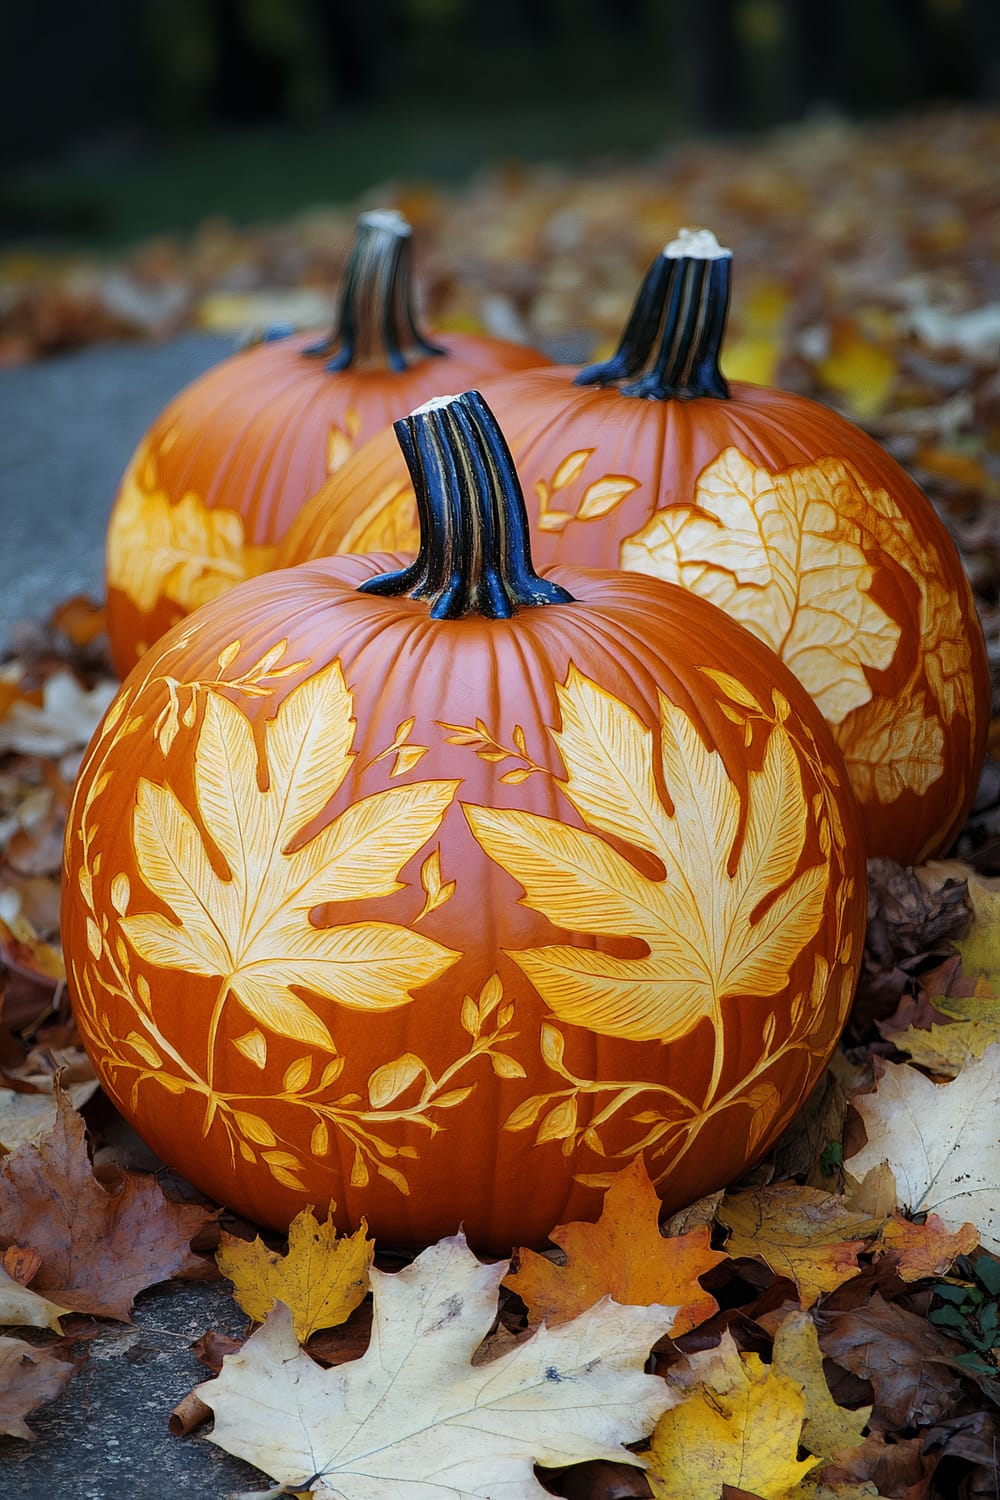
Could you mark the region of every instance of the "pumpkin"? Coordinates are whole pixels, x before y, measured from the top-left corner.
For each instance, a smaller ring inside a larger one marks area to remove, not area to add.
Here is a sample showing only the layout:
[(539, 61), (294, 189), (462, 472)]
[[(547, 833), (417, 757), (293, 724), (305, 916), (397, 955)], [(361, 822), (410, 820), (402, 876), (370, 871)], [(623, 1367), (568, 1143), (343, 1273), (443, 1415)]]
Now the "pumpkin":
[(344, 1229), (366, 1220), (382, 1242), (417, 1247), (460, 1227), (482, 1252), (541, 1243), (556, 1222), (595, 1215), (610, 1174), (641, 1152), (669, 1209), (726, 1183), (769, 1147), (814, 1086), (847, 1016), (861, 956), (866, 893), (857, 810), (824, 720), (791, 675), (756, 638), (708, 602), (649, 577), (561, 566), (537, 575), (530, 560), (523, 498), (500, 431), (478, 392), (430, 403), (396, 425), (419, 496), (422, 532), (416, 562), (370, 555), (327, 559), (249, 580), (170, 630), (129, 676), (86, 752), (67, 825), (62, 934), (76, 1018), (105, 1089), (154, 1149), (211, 1197), (278, 1229), (306, 1204), (333, 1205)]
[[(984, 643), (967, 577), (952, 541), (919, 487), (877, 443), (834, 411), (796, 394), (724, 380), (718, 366), (730, 292), (731, 255), (706, 231), (684, 234), (662, 252), (648, 272), (615, 357), (581, 372), (553, 366), (481, 385), (502, 424), (530, 502), (535, 560), (642, 571), (681, 584), (721, 606), (775, 649), (819, 704), (841, 748), (861, 807), (869, 852), (911, 864), (947, 848), (964, 822), (977, 786), (989, 716), (989, 682)], [(309, 502), (278, 556), (282, 565), (337, 551), (368, 550), (415, 540), (416, 515), (410, 482), (389, 434), (370, 442)]]
[(106, 548), (107, 620), (113, 660), (122, 677), (159, 635), (199, 604), (271, 565), (275, 548), (301, 506), (358, 445), (429, 396), (502, 373), (548, 362), (543, 355), (525, 346), (481, 335), (450, 333), (433, 342), (418, 331), (411, 305), (411, 229), (400, 213), (379, 211), (362, 214), (344, 282), (336, 334), (318, 340), (316, 331), (268, 340), (224, 360), (183, 390), (156, 419), (131, 458), (111, 511)]

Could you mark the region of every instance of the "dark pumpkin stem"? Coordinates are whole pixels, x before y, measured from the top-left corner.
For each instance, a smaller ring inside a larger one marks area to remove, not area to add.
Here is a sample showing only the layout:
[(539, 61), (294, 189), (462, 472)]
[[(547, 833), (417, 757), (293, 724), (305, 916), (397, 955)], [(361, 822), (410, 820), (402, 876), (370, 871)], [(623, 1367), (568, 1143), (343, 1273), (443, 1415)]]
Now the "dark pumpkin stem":
[(309, 357), (332, 355), (325, 366), (329, 370), (380, 368), (401, 371), (418, 359), (445, 354), (446, 350), (431, 342), (418, 331), (412, 308), (412, 230), (403, 216), (395, 211), (372, 211), (359, 216), (356, 237), (345, 274), (337, 327), (331, 337), (302, 351)]
[[(646, 274), (617, 351), (609, 360), (588, 366), (575, 378), (578, 385), (616, 385), (620, 395), (654, 400), (710, 398), (728, 399), (729, 390), (719, 364), (729, 305), (731, 284), (731, 253), (721, 248), (711, 232), (682, 230), (678, 238), (664, 249)], [(640, 371), (639, 378), (629, 382)]]
[(477, 390), (434, 399), (393, 424), (414, 485), (420, 529), (420, 546), (415, 562), (404, 569), (372, 578), (360, 586), (360, 591), (389, 596), (403, 595), (428, 602), (432, 619), (455, 619), (474, 612), (493, 619), (508, 619), (521, 608), (572, 602), (569, 592), (535, 573), (530, 554), (528, 520), (521, 487), (507, 444), (490, 408)]
[(675, 263), (664, 250), (656, 257), (643, 279), (616, 351), (609, 359), (588, 365), (576, 375), (574, 385), (606, 385), (635, 375), (646, 365), (651, 353), (662, 321), (667, 289)]

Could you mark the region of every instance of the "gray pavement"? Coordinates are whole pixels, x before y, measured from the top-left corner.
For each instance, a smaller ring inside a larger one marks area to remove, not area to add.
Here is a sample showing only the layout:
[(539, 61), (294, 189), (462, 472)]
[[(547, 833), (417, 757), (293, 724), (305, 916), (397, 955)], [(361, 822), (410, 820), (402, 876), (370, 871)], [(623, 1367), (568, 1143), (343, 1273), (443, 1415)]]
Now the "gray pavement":
[(11, 627), (22, 618), (45, 618), (62, 599), (81, 591), (99, 598), (103, 591), (104, 532), (118, 481), (140, 437), (169, 399), (193, 378), (232, 350), (234, 341), (217, 335), (189, 334), (163, 344), (105, 344), (0, 372), (0, 652), (9, 644)]

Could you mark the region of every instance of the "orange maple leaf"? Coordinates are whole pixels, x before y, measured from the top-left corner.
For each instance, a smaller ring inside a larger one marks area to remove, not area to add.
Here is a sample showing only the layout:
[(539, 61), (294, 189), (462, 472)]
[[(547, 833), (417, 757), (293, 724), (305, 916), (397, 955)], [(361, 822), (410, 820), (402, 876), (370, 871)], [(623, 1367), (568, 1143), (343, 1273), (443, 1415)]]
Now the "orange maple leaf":
[(608, 1294), (619, 1304), (662, 1304), (679, 1308), (671, 1332), (675, 1337), (695, 1327), (719, 1310), (716, 1300), (699, 1285), (699, 1278), (727, 1256), (711, 1249), (706, 1225), (670, 1239), (661, 1235), (658, 1225), (660, 1203), (641, 1156), (616, 1175), (606, 1192), (601, 1215), (596, 1223), (578, 1222), (556, 1227), (549, 1238), (566, 1252), (567, 1264), (563, 1267), (528, 1249), (519, 1250), (517, 1271), (507, 1275), (503, 1284), (522, 1298), (528, 1308), (529, 1322), (552, 1326), (570, 1321)]
[(896, 1212), (884, 1226), (874, 1250), (891, 1258), (903, 1281), (914, 1281), (926, 1276), (946, 1274), (959, 1256), (971, 1254), (979, 1242), (979, 1233), (973, 1224), (967, 1223), (954, 1231), (949, 1230), (937, 1214), (929, 1213), (922, 1225), (912, 1222)]

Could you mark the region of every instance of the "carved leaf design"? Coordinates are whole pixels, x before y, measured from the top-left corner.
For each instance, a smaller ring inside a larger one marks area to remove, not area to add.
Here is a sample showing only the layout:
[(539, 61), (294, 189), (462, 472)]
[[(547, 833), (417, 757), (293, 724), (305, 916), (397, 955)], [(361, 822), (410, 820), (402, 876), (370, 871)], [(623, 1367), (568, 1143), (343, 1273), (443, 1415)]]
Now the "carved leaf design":
[(726, 450), (698, 476), (694, 508), (679, 506), (658, 510), (641, 530), (621, 543), (621, 567), (665, 578), (712, 600), (771, 646), (806, 687), (832, 725), (873, 697), (865, 668), (884, 669), (892, 662), (901, 628), (870, 595), (872, 569), (861, 547), (855, 517), (870, 510), (868, 492), (846, 464), (831, 457), (774, 474), (753, 464), (734, 446)]
[(922, 795), (940, 778), (944, 762), (944, 735), (941, 722), (936, 713), (928, 713), (924, 694), (915, 693), (907, 696), (891, 716), (874, 704), (865, 705), (845, 722), (841, 746), (855, 792), (862, 797), (873, 797), (884, 803), (892, 802), (908, 789)]
[(639, 938), (650, 950), (644, 958), (621, 958), (595, 948), (555, 945), (511, 954), (558, 1018), (596, 1032), (636, 1040), (676, 1040), (706, 1017), (718, 1023), (722, 1001), (731, 994), (767, 996), (780, 990), (796, 957), (818, 928), (827, 889), (828, 866), (821, 862), (795, 876), (804, 845), (808, 813), (793, 745), (781, 723), (772, 730), (760, 771), (750, 772), (744, 822), (735, 869), (729, 869), (740, 826), (740, 797), (717, 753), (706, 748), (685, 712), (661, 697), (659, 757), (674, 811), (669, 815), (654, 782), (654, 735), (621, 701), (572, 667), (559, 694), (563, 728), (555, 734), (566, 769), (565, 792), (590, 827), (615, 835), (653, 854), (665, 868), (663, 880), (650, 879), (597, 834), (526, 812), (465, 805), (466, 818), (483, 849), (524, 887), (524, 901), (562, 928), (587, 934)]
[[(108, 583), (126, 593), (141, 611), (151, 611), (162, 596), (190, 611), (240, 581), (263, 571), (270, 564), (275, 548), (247, 544), (241, 514), (226, 508), (209, 509), (193, 491), (183, 496), (177, 504), (171, 504), (164, 490), (143, 488), (138, 481), (138, 464), (133, 464), (124, 478), (110, 525), (108, 552)], [(135, 546), (135, 536), (143, 537), (143, 546)]]
[[(169, 787), (140, 780), (132, 833), (137, 864), (147, 885), (174, 915), (145, 911), (123, 918), (122, 931), (137, 953), (151, 964), (224, 979), (257, 1025), (308, 1044), (332, 1047), (327, 1025), (289, 986), (299, 986), (339, 1004), (360, 1009), (385, 1009), (409, 1003), (412, 989), (439, 976), (455, 958), (454, 952), (402, 926), (375, 920), (319, 929), (308, 920), (314, 906), (391, 894), (400, 888), (399, 870), (436, 831), (458, 783), (432, 780), (389, 789), (361, 799), (302, 843), (302, 832), (320, 815), (342, 783), (352, 761), (353, 703), (338, 661), (296, 687), (265, 725), (264, 746), (268, 785), (262, 793), (257, 780), (257, 751), (249, 719), (224, 695), (209, 692), (194, 758), (194, 782), (200, 820), (225, 860), (230, 876), (222, 879), (213, 869), (198, 824)], [(243, 1048), (253, 1058), (260, 1044)]]

